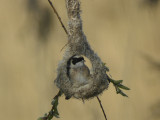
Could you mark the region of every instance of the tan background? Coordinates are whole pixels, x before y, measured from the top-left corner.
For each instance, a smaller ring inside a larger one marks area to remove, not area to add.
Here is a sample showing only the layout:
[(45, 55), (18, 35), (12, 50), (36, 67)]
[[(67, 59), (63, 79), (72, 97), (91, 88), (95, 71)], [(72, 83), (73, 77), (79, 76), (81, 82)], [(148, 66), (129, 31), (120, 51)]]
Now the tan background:
[[(158, 0), (81, 0), (82, 4), (82, 16), (84, 28), (84, 31), (92, 47), (109, 67), (110, 69), (110, 73), (114, 79), (123, 79), (125, 84), (131, 88), (131, 91), (126, 91), (130, 98), (125, 98), (115, 93), (114, 86), (110, 85), (109, 89), (100, 97), (109, 120), (160, 120), (160, 4)], [(47, 0), (19, 0), (13, 1), (1, 0), (0, 9), (0, 120), (35, 120), (50, 110), (51, 107), (50, 102), (58, 90), (53, 82), (56, 76), (56, 70), (58, 62), (62, 57), (64, 51), (60, 52), (61, 49), (67, 41), (66, 35), (48, 3)], [(63, 96), (60, 100), (59, 108), (60, 116), (60, 120), (104, 120), (102, 112), (96, 99), (93, 99), (85, 102), (85, 104), (78, 100), (73, 99), (66, 101)], [(64, 23), (67, 24), (67, 16), (66, 14), (64, 0), (54, 0), (54, 3)]]

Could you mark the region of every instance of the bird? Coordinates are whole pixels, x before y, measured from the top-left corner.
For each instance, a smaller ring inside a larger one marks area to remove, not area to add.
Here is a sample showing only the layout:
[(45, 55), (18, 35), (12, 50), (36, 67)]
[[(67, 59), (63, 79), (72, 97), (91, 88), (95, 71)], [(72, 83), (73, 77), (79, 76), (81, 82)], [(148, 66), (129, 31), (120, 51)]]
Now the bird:
[(74, 55), (68, 60), (67, 65), (67, 75), (73, 86), (77, 88), (82, 86), (88, 83), (89, 78), (90, 74), (90, 70), (89, 69), (85, 64), (85, 62), (84, 57), (83, 57), (79, 55)]

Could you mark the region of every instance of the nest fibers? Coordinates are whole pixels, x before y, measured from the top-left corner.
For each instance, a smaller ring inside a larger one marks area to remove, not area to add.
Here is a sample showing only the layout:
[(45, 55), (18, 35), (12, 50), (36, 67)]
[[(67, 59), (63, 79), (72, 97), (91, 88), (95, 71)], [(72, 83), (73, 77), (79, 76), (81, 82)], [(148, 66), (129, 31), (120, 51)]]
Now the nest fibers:
[[(68, 30), (68, 44), (62, 60), (60, 62), (58, 66), (57, 73), (57, 77), (55, 81), (56, 84), (59, 89), (64, 93), (67, 98), (69, 98), (73, 97), (79, 99), (88, 99), (93, 97), (96, 96), (101, 93), (106, 89), (107, 89), (109, 84), (108, 77), (106, 73), (109, 70), (104, 64), (98, 56), (91, 48), (82, 30), (82, 22), (80, 16), (80, 5), (79, 0), (66, 0), (66, 4), (68, 16), (69, 17)], [(68, 60), (74, 55), (82, 55), (88, 58), (90, 61), (92, 65), (92, 70), (94, 71), (90, 75), (87, 81), (85, 81), (85, 84), (78, 86), (75, 87), (73, 82), (68, 78), (67, 73), (67, 64)]]

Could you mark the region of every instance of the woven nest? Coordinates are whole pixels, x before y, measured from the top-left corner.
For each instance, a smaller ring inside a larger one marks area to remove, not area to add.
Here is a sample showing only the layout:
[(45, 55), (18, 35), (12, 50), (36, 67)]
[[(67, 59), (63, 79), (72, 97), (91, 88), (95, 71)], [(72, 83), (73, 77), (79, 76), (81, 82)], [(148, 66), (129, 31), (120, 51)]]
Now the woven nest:
[[(68, 44), (62, 60), (60, 62), (58, 66), (57, 73), (57, 77), (55, 81), (56, 84), (59, 89), (65, 94), (66, 98), (70, 98), (73, 97), (79, 99), (88, 99), (93, 97), (96, 96), (101, 93), (106, 89), (107, 89), (109, 84), (108, 79), (106, 72), (110, 70), (104, 65), (104, 64), (98, 56), (91, 48), (88, 42), (87, 41), (86, 37), (83, 32), (82, 27), (82, 21), (80, 17), (80, 5), (79, 0), (66, 0), (66, 4), (69, 21), (68, 26)], [(90, 75), (87, 81), (87, 84), (82, 85), (77, 87), (74, 86), (75, 83), (70, 80), (67, 75), (67, 64), (68, 60), (74, 55), (81, 55), (87, 57), (90, 61), (92, 65), (92, 71), (94, 71)]]

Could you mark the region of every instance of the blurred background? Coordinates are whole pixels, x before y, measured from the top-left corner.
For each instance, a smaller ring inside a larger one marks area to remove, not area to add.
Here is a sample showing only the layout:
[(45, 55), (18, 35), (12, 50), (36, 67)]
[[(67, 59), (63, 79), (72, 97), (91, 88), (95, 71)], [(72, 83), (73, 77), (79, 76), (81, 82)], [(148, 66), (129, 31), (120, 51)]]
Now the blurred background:
[[(92, 47), (106, 64), (110, 69), (110, 73), (114, 79), (124, 79), (124, 84), (132, 89), (126, 92), (130, 98), (126, 98), (116, 94), (115, 89), (111, 83), (109, 87), (100, 97), (108, 118), (108, 120), (160, 120), (160, 35), (160, 4), (159, 0), (81, 0), (82, 9), (83, 29)], [(64, 49), (61, 53), (61, 49), (67, 42), (67, 37), (64, 31), (51, 8), (47, 0), (21, 0), (11, 1), (1, 0), (0, 9), (0, 120), (35, 120), (51, 109), (51, 102), (53, 97), (57, 94), (58, 90), (53, 82), (56, 77), (56, 70), (58, 62), (62, 59)], [(58, 107), (60, 115), (59, 120), (104, 120), (104, 117), (99, 106), (97, 99), (93, 99), (85, 102), (85, 105), (81, 100), (71, 99), (66, 101), (63, 95), (60, 99), (60, 103)], [(60, 15), (65, 25), (67, 25), (67, 17), (64, 0), (54, 0), (53, 3)]]

